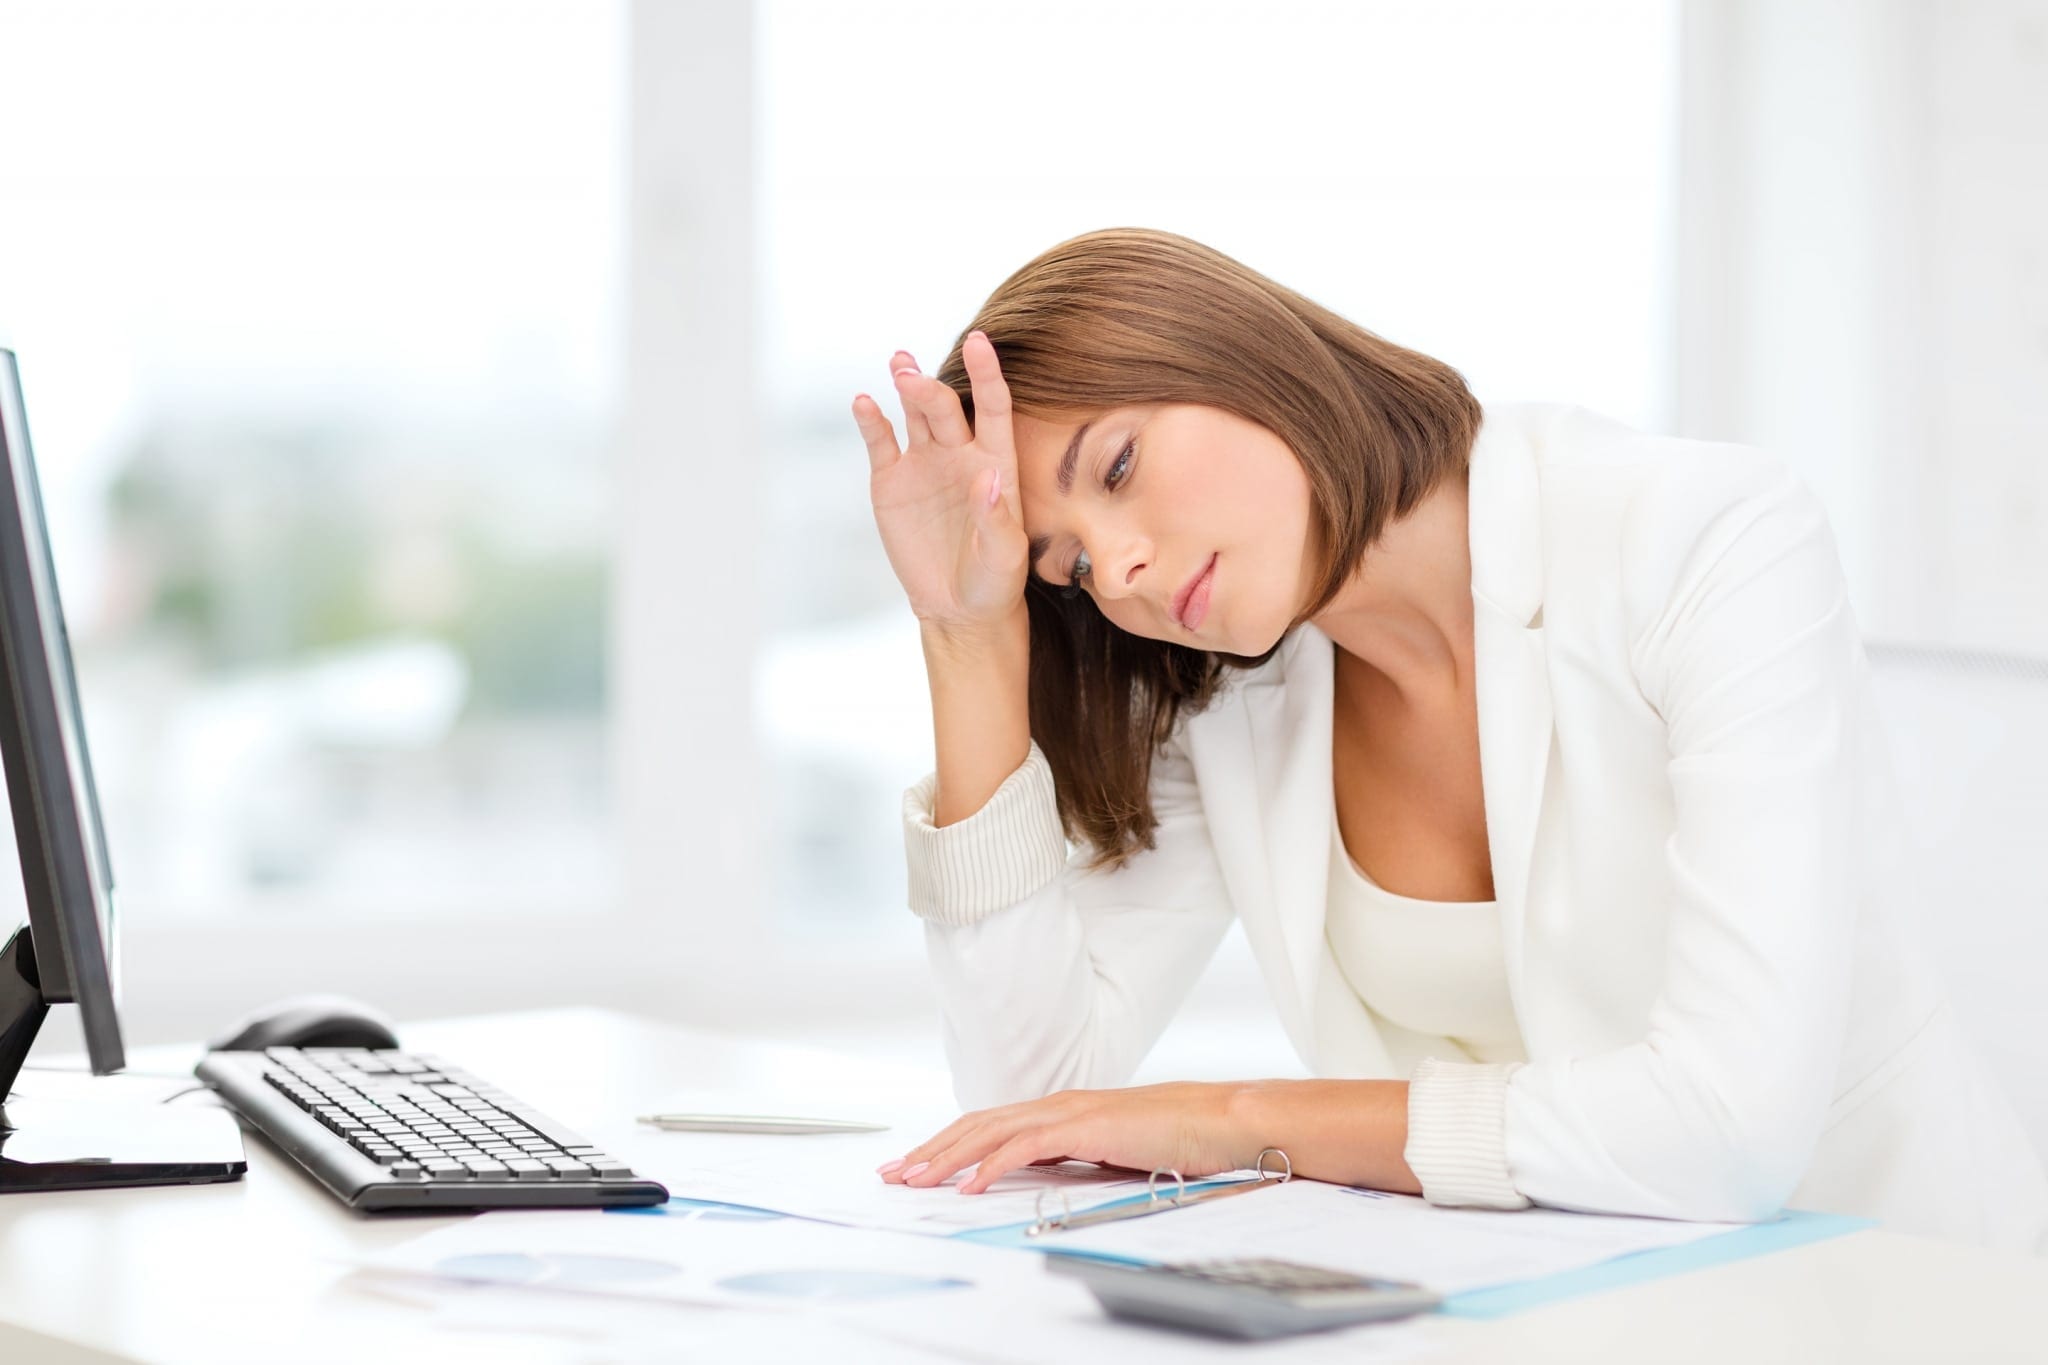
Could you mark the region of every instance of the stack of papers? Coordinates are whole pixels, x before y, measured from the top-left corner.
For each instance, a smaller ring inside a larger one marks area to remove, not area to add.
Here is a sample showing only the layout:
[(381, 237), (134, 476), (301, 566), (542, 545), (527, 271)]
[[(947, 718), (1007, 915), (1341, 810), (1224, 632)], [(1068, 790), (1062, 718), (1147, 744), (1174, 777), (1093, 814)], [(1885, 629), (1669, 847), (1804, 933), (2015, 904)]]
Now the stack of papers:
[(564, 1359), (619, 1361), (670, 1359), (680, 1345), (740, 1358), (817, 1355), (840, 1359), (1039, 1361), (1061, 1354), (1117, 1355), (1121, 1365), (1257, 1355), (1282, 1360), (1379, 1360), (1425, 1355), (1439, 1339), (1427, 1318), (1377, 1324), (1252, 1346), (1128, 1325), (1109, 1318), (1081, 1284), (1044, 1270), (1045, 1251), (1145, 1262), (1267, 1256), (1423, 1284), (1443, 1295), (1488, 1300), (1625, 1257), (1702, 1241), (1738, 1226), (1529, 1210), (1506, 1212), (1438, 1208), (1416, 1198), (1299, 1179), (1232, 1198), (1026, 1239), (1023, 1229), (1040, 1215), (1146, 1198), (1146, 1177), (1080, 1163), (1015, 1171), (982, 1195), (959, 1195), (956, 1181), (925, 1190), (885, 1183), (873, 1169), (942, 1127), (912, 1124), (888, 1133), (778, 1138), (713, 1134), (647, 1134), (620, 1144), (633, 1166), (663, 1181), (677, 1197), (655, 1210), (496, 1212), (436, 1231), (368, 1261), (363, 1281), (427, 1308), (441, 1329), (575, 1342)]
[[(621, 1362), (685, 1358), (982, 1361), (997, 1365), (1033, 1365), (1062, 1355), (1091, 1360), (1113, 1352), (1120, 1365), (1175, 1365), (1185, 1361), (1245, 1360), (1247, 1346), (1113, 1322), (1079, 1283), (1049, 1273), (1036, 1253), (836, 1226), (724, 1206), (679, 1201), (656, 1212), (491, 1213), (429, 1234), (370, 1261), (376, 1277), (415, 1276), (420, 1290), (377, 1286), (435, 1312), (434, 1325), (457, 1340), (462, 1333), (539, 1335), (563, 1341), (565, 1359)], [(1248, 1348), (1261, 1360), (1291, 1362), (1408, 1360), (1434, 1349), (1428, 1333), (1410, 1321), (1368, 1325)]]

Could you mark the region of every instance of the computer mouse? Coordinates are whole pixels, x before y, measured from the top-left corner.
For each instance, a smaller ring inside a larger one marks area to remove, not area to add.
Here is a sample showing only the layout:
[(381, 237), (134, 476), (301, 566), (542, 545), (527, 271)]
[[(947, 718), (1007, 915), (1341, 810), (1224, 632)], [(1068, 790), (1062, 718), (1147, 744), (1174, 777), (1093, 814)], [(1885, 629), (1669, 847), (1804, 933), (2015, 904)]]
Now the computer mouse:
[(255, 1011), (237, 1023), (232, 1030), (208, 1043), (210, 1051), (258, 1051), (272, 1047), (342, 1047), (389, 1049), (400, 1046), (391, 1023), (383, 1014), (357, 1001), (334, 995), (309, 995), (277, 1002)]

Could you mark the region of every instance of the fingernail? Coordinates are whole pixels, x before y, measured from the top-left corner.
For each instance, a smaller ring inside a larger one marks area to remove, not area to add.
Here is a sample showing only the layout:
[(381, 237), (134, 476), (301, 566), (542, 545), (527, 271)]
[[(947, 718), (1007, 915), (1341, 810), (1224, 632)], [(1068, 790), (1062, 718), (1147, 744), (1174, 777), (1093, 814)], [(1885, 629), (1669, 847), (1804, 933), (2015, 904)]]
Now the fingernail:
[(997, 469), (992, 477), (990, 490), (987, 499), (988, 507), (994, 507), (997, 503), (1001, 489), (1001, 472)]
[(975, 330), (970, 333), (970, 338), (979, 338), (986, 342), (987, 338), (985, 333), (979, 330)]
[(877, 1168), (877, 1174), (886, 1175), (904, 1166), (904, 1159), (898, 1158), (887, 1162)]
[(925, 1171), (931, 1164), (927, 1161), (921, 1161), (903, 1172), (904, 1180), (912, 1178)]
[(900, 350), (895, 353), (895, 358), (900, 358), (902, 363), (896, 366), (897, 369), (908, 368), (914, 371), (918, 368), (913, 354)]

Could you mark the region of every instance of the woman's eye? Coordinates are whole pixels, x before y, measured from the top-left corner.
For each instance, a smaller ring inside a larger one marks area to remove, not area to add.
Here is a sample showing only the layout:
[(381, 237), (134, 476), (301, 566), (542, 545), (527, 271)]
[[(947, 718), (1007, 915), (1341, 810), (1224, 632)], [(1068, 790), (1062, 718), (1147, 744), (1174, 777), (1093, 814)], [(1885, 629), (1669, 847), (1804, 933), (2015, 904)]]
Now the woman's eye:
[(1135, 439), (1126, 443), (1105, 477), (1105, 486), (1113, 491), (1127, 477), (1130, 464), (1134, 457), (1135, 447)]
[(1071, 598), (1079, 595), (1082, 590), (1081, 581), (1092, 569), (1085, 550), (1078, 553), (1070, 572), (1068, 581), (1062, 589), (1063, 596)]
[[(1105, 487), (1113, 492), (1128, 476), (1130, 466), (1135, 454), (1135, 438), (1127, 442), (1104, 477)], [(1067, 582), (1062, 589), (1063, 595), (1070, 598), (1080, 595), (1082, 580), (1093, 570), (1084, 549), (1078, 553)]]

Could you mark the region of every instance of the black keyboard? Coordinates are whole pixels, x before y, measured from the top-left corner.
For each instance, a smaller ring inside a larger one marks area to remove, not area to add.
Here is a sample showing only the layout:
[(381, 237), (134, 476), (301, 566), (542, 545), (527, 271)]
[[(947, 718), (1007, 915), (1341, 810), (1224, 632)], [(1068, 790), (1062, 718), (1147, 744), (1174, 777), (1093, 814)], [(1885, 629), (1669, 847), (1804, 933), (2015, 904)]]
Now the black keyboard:
[(341, 1200), (357, 1209), (564, 1207), (653, 1205), (668, 1200), (664, 1186), (635, 1175), (626, 1164), (503, 1092), (432, 1057), (400, 1051), (334, 1048), (273, 1048), (263, 1052), (211, 1052), (194, 1070), (250, 1125), (305, 1168)]

